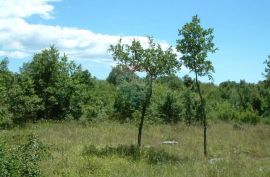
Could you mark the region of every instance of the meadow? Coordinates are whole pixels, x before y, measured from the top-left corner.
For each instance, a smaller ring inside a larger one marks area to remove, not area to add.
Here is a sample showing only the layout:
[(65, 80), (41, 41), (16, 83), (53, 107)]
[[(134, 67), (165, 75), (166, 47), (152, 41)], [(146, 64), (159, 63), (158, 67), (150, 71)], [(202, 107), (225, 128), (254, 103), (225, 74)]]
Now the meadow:
[[(98, 176), (123, 177), (177, 177), (175, 176), (191, 177), (270, 177), (270, 130), (269, 125), (260, 124), (254, 125), (243, 124), (239, 125), (233, 123), (215, 122), (209, 122), (208, 139), (208, 149), (209, 153), (206, 158), (203, 154), (202, 126), (196, 125), (188, 126), (182, 123), (173, 124), (146, 124), (143, 131), (142, 142), (142, 149), (130, 145), (136, 145), (137, 131), (137, 125), (134, 123), (122, 123), (106, 121), (96, 124), (83, 124), (73, 121), (61, 121), (57, 122), (53, 121), (43, 121), (33, 124), (28, 124), (23, 127), (19, 127), (8, 130), (0, 130), (0, 141), (5, 142), (9, 147), (14, 147), (25, 141), (28, 135), (33, 134), (42, 142), (47, 151), (46, 156), (42, 158), (39, 164), (42, 176), (55, 177), (63, 176), (68, 177)], [(173, 140), (179, 143), (174, 145), (162, 144), (165, 140)]]

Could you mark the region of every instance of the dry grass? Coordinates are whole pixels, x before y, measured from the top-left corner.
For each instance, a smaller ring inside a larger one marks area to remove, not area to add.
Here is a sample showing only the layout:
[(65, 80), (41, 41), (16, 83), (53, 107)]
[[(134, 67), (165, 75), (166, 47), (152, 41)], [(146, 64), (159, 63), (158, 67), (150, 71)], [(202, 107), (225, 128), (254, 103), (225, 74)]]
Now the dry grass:
[[(95, 145), (98, 149), (106, 146), (117, 147), (119, 144), (126, 145), (136, 144), (137, 129), (135, 125), (131, 124), (120, 124), (113, 122), (105, 122), (92, 125), (84, 126), (76, 122), (42, 122), (35, 124), (30, 124), (23, 128), (18, 128), (0, 132), (0, 140), (5, 140), (8, 144), (15, 145), (23, 141), (27, 135), (32, 133), (36, 134), (45, 145), (49, 147), (50, 155), (47, 159), (42, 160), (41, 166), (44, 176), (54, 177), (59, 176), (67, 176), (74, 177), (85, 176), (136, 177), (154, 177), (158, 176), (171, 177), (179, 176), (196, 177), (270, 177), (270, 126), (261, 124), (256, 126), (244, 125), (239, 129), (228, 123), (211, 123), (208, 132), (208, 145), (209, 155), (206, 159), (203, 155), (202, 143), (203, 145), (202, 132), (201, 126), (194, 126), (188, 127), (183, 124), (171, 125), (145, 125), (143, 132), (143, 142), (144, 148), (151, 147), (155, 149), (162, 150), (182, 160), (175, 162), (165, 162), (157, 164), (152, 164), (143, 159), (136, 161), (114, 154), (106, 156), (84, 155), (83, 151), (86, 146)], [(160, 143), (166, 140), (174, 140), (180, 142), (176, 145), (165, 145)], [(216, 162), (212, 164), (208, 161), (214, 158), (219, 158)]]

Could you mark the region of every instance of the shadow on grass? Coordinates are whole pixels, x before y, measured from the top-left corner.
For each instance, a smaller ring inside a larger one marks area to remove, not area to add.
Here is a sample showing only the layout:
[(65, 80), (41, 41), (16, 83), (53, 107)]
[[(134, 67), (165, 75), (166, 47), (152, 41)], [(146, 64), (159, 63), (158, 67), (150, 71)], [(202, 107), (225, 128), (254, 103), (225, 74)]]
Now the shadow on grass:
[(146, 160), (149, 164), (153, 164), (174, 163), (182, 163), (188, 160), (187, 158), (179, 158), (178, 156), (174, 155), (168, 153), (162, 149), (156, 149), (152, 147), (150, 148), (138, 148), (137, 146), (133, 145), (119, 145), (115, 147), (106, 146), (102, 148), (98, 148), (94, 145), (89, 145), (91, 146), (85, 146), (83, 151), (83, 155), (87, 155), (88, 156), (93, 155), (99, 157), (104, 157), (109, 156), (116, 155), (120, 157), (127, 158), (133, 161)]

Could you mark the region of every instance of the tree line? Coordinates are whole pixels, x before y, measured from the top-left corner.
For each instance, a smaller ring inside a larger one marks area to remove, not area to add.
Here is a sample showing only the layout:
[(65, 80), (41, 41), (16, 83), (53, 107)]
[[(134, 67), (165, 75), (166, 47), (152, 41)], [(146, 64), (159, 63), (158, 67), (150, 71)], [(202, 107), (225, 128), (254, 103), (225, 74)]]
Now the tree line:
[[(18, 73), (13, 72), (8, 69), (8, 58), (2, 59), (0, 63), (0, 125), (3, 129), (29, 122), (41, 120), (77, 120), (84, 123), (101, 121), (109, 119), (125, 122), (138, 122), (138, 143), (140, 147), (143, 127), (145, 120), (154, 123), (176, 123), (182, 121), (188, 125), (197, 124), (202, 124), (204, 129), (204, 153), (207, 154), (206, 145), (207, 120), (236, 121), (234, 122), (255, 124), (260, 121), (270, 123), (270, 57), (265, 61), (266, 65), (264, 75), (266, 79), (255, 84), (248, 83), (243, 80), (239, 82), (226, 81), (216, 85), (212, 83), (201, 83), (198, 78), (207, 75), (211, 81), (214, 70), (211, 62), (208, 58), (208, 54), (217, 50), (213, 42), (213, 28), (205, 29), (201, 27), (199, 16), (194, 16), (191, 21), (180, 28), (176, 48), (183, 56), (178, 57), (171, 47), (164, 50), (152, 37), (148, 37), (148, 48), (143, 47), (140, 41), (134, 40), (130, 45), (122, 44), (121, 40), (115, 45), (111, 45), (109, 50), (113, 57), (118, 63), (112, 70), (106, 80), (100, 80), (92, 76), (90, 72), (74, 62), (69, 60), (65, 54), (61, 55), (54, 45), (34, 55), (32, 60), (23, 64)], [(183, 65), (196, 75), (194, 79), (187, 75), (181, 78), (176, 75)], [(146, 73), (146, 77), (142, 78), (136, 75), (137, 71)]]

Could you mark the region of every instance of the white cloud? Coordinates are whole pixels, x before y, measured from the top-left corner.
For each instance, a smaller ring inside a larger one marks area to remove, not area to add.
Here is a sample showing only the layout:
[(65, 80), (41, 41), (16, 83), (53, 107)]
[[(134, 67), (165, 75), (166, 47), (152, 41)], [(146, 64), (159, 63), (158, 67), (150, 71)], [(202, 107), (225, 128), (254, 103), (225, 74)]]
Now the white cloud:
[[(146, 37), (138, 36), (130, 36), (110, 35), (94, 33), (88, 30), (77, 28), (65, 27), (48, 25), (32, 24), (29, 23), (24, 19), (33, 15), (37, 15), (45, 19), (52, 18), (52, 15), (54, 7), (51, 3), (60, 0), (0, 0), (0, 57), (7, 56), (13, 58), (22, 58), (29, 57), (50, 45), (54, 44), (61, 52), (65, 52), (72, 60), (89, 60), (89, 62), (103, 63), (109, 65), (114, 65), (111, 55), (107, 52), (110, 44), (115, 44), (121, 36), (123, 43), (130, 43), (132, 39), (136, 38), (142, 42), (145, 47), (148, 41)], [(160, 41), (161, 46), (164, 48), (170, 47), (168, 43), (164, 41)]]
[(45, 19), (47, 19), (52, 18), (51, 13), (53, 12), (54, 6), (48, 3), (51, 2), (56, 2), (60, 0), (0, 0), (0, 7), (1, 11), (0, 14), (0, 18), (23, 18), (28, 17), (34, 15), (38, 15)]

